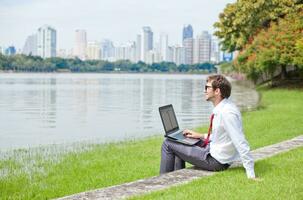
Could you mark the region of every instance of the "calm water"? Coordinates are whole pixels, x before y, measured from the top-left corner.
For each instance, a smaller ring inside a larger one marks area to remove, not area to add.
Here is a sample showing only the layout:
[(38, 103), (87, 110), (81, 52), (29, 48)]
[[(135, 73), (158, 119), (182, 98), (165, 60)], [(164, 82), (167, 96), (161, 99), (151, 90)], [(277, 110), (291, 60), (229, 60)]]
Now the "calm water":
[(0, 149), (8, 149), (58, 143), (63, 144), (81, 141), (94, 142), (105, 142), (122, 140), (132, 138), (139, 138), (157, 134), (163, 134), (163, 128), (157, 107), (167, 104), (173, 104), (181, 127), (191, 128), (208, 123), (209, 115), (212, 109), (212, 105), (204, 100), (203, 89), (206, 76), (202, 75), (162, 75), (140, 74), (0, 74)]

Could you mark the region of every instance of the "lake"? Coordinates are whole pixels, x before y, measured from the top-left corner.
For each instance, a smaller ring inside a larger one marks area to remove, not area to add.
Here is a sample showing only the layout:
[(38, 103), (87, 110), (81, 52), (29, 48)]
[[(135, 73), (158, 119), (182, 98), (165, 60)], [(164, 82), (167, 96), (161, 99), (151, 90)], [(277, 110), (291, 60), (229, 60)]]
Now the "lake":
[(169, 104), (173, 105), (181, 128), (191, 128), (207, 124), (213, 107), (210, 103), (205, 101), (203, 91), (206, 75), (146, 74), (88, 74), (56, 73), (1, 73), (0, 78), (0, 119), (1, 123), (0, 142), (0, 149), (11, 149), (52, 144), (69, 144), (75, 142), (82, 142), (103, 143), (164, 134), (162, 124), (157, 107)]

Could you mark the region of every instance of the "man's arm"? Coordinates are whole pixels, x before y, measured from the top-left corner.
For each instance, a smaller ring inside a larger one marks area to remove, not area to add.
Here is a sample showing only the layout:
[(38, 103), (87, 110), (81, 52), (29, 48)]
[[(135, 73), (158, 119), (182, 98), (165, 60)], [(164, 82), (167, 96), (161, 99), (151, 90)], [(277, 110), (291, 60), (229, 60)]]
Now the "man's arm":
[(246, 170), (247, 177), (250, 178), (255, 178), (254, 166), (254, 162), (252, 157), (250, 153), (250, 148), (242, 130), (242, 122), (239, 116), (235, 113), (229, 112), (225, 112), (222, 117), (225, 130), (226, 130), (230, 137), (239, 154), (242, 161), (243, 165)]

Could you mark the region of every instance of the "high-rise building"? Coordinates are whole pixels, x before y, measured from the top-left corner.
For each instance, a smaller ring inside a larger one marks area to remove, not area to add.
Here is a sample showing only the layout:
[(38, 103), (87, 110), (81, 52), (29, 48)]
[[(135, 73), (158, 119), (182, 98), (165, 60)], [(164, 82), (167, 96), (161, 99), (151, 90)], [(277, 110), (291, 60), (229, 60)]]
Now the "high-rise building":
[(184, 54), (185, 58), (184, 62), (185, 64), (189, 64), (189, 65), (193, 64), (193, 59), (194, 43), (194, 39), (192, 38), (187, 38), (183, 40)]
[(115, 57), (114, 61), (123, 60), (125, 60), (126, 47), (122, 45), (121, 46), (119, 45), (117, 46), (115, 46)]
[(144, 63), (147, 59), (147, 53), (153, 49), (153, 33), (150, 27), (146, 26), (142, 28), (141, 41), (141, 59)]
[(183, 31), (182, 44), (184, 48), (184, 54), (185, 58), (184, 63), (187, 64), (193, 64), (193, 52), (194, 44), (193, 33), (193, 29), (191, 25), (189, 24), (185, 25), (184, 24)]
[(201, 62), (208, 62), (210, 61), (211, 51), (211, 36), (207, 31), (203, 31), (201, 37), (201, 47), (200, 56)]
[(136, 62), (136, 46), (135, 42), (131, 41), (127, 43), (126, 44), (126, 59), (131, 61), (132, 62)]
[(44, 25), (38, 29), (37, 36), (37, 55), (41, 56), (43, 58), (55, 57), (56, 55), (56, 30), (53, 28), (47, 25)]
[(74, 52), (74, 56), (80, 58), (78, 59), (84, 60), (86, 59), (86, 55), (87, 41), (87, 35), (85, 30), (84, 30), (79, 29), (75, 31), (75, 35)]
[(101, 52), (100, 43), (96, 41), (90, 41), (92, 42), (88, 42), (86, 50), (87, 50), (86, 56), (87, 54), (87, 59), (93, 60), (97, 60), (101, 59)]
[(211, 41), (211, 56), (210, 58), (211, 62), (215, 63), (219, 63), (220, 61), (220, 49), (219, 42), (216, 38), (212, 38)]
[(190, 24), (186, 24), (185, 26), (184, 24), (183, 30), (182, 41), (183, 41), (188, 38), (193, 38), (193, 29), (191, 25)]
[(127, 43), (120, 45), (116, 47), (115, 48), (115, 60), (128, 60), (132, 62), (135, 62), (136, 58), (136, 53), (135, 42), (127, 42)]
[(16, 50), (14, 46), (9, 46), (9, 47), (5, 49), (5, 55), (12, 56), (10, 55), (15, 55), (16, 54)]
[(146, 54), (146, 61), (144, 61), (148, 64), (159, 63), (161, 58), (160, 53), (154, 50), (149, 50)]
[(197, 36), (194, 42), (193, 63), (201, 63), (210, 62), (211, 48), (211, 36), (207, 31), (203, 31), (202, 34)]
[(185, 64), (185, 51), (184, 47), (178, 46), (180, 45), (176, 45), (172, 47), (173, 51), (173, 61), (176, 65)]
[(167, 62), (173, 62), (173, 55), (174, 51), (173, 47), (169, 46), (168, 47), (168, 58)]
[(35, 34), (28, 36), (24, 45), (22, 52), (22, 54), (29, 55), (37, 55), (37, 35)]
[(113, 61), (114, 59), (115, 53), (115, 49), (112, 41), (108, 39), (104, 39), (103, 41), (102, 39), (101, 46), (101, 59), (104, 60)]
[(161, 33), (160, 36), (159, 46), (160, 54), (160, 61), (168, 61), (168, 35), (164, 33)]
[(199, 56), (200, 52), (200, 37), (198, 36), (194, 39), (193, 48), (193, 64), (196, 64), (200, 62), (200, 54)]
[(162, 61), (163, 61), (163, 56), (162, 58), (161, 52), (160, 45), (161, 47), (160, 43), (160, 39), (159, 42), (154, 43), (153, 48), (154, 49), (148, 52), (151, 52), (153, 55), (153, 59), (151, 63), (158, 63)]
[(139, 33), (136, 38), (136, 62), (140, 61), (141, 59), (141, 36)]

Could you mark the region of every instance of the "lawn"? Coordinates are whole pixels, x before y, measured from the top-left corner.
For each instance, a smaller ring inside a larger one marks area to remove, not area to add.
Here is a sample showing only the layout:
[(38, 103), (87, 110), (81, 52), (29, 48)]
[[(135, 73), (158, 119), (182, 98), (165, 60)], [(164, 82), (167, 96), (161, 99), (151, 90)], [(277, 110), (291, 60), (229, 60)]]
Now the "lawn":
[(196, 180), (191, 183), (156, 192), (143, 196), (131, 198), (132, 199), (202, 199), (221, 199), (244, 200), (242, 199), (256, 200), (279, 199), (298, 200), (303, 198), (303, 171), (302, 167), (303, 159), (303, 147), (263, 160), (256, 162), (255, 169), (260, 178), (260, 181), (253, 181), (248, 179), (244, 176), (245, 172), (242, 168), (235, 168), (222, 172), (216, 174), (216, 175)]
[[(115, 185), (157, 175), (159, 172), (161, 137), (151, 137), (144, 140), (102, 145), (90, 145), (88, 149), (62, 154), (45, 154), (43, 148), (35, 150), (34, 154), (29, 150), (18, 150), (7, 156), (1, 156), (0, 163), (0, 199), (47, 199), (59, 197), (93, 189)], [(188, 185), (156, 193), (145, 198), (167, 198), (185, 195), (191, 195), (196, 198), (196, 191), (200, 192), (198, 199), (204, 196), (205, 191), (209, 191), (208, 197), (225, 198), (231, 198), (252, 199), (259, 196), (262, 189), (271, 195), (270, 198), (283, 195), (293, 198), (302, 190), (302, 185), (299, 180), (303, 181), (299, 163), (303, 163), (301, 156), (303, 150), (302, 148), (277, 156), (256, 163), (256, 174), (263, 178), (261, 183), (247, 180), (243, 168), (231, 169), (208, 178), (195, 181)], [(303, 102), (303, 91), (298, 89), (273, 89), (259, 88), (262, 98), (260, 106), (256, 111), (243, 113), (244, 130), (252, 149), (286, 140), (303, 134), (303, 115), (301, 114)], [(206, 127), (197, 129), (206, 132)], [(179, 194), (178, 190), (183, 191), (184, 194)], [(221, 196), (217, 196), (217, 188)], [(180, 188), (189, 188), (186, 191)]]

